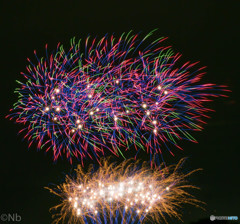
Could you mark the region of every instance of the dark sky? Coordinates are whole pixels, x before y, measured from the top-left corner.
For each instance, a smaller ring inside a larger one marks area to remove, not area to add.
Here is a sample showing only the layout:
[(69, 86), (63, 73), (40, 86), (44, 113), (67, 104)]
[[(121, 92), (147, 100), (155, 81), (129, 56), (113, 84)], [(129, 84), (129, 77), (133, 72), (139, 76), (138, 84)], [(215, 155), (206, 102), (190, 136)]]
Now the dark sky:
[(20, 78), (20, 72), (25, 72), (26, 58), (34, 58), (33, 52), (35, 48), (40, 56), (44, 56), (44, 47), (47, 42), (50, 50), (55, 50), (58, 41), (68, 46), (70, 38), (74, 36), (85, 39), (88, 34), (100, 37), (107, 33), (113, 33), (117, 36), (130, 30), (139, 31), (146, 33), (158, 27), (154, 37), (167, 36), (166, 45), (172, 45), (175, 51), (180, 52), (184, 55), (182, 60), (201, 61), (201, 66), (207, 66), (207, 74), (205, 80), (219, 84), (227, 84), (232, 91), (227, 98), (218, 99), (209, 106), (217, 112), (210, 114), (211, 118), (202, 133), (193, 133), (194, 137), (198, 139), (198, 144), (183, 142), (179, 143), (185, 151), (175, 150), (175, 158), (166, 155), (165, 159), (168, 164), (175, 163), (182, 157), (188, 157), (185, 169), (189, 170), (203, 167), (203, 171), (193, 176), (191, 182), (202, 189), (195, 194), (199, 199), (207, 203), (204, 210), (188, 206), (182, 209), (184, 223), (196, 222), (211, 215), (222, 216), (234, 215), (240, 218), (239, 161), (240, 156), (239, 137), (239, 100), (237, 92), (239, 88), (239, 38), (240, 19), (239, 14), (239, 1), (204, 0), (198, 1), (141, 1), (100, 1), (96, 3), (92, 1), (55, 1), (32, 1), (6, 1), (1, 3), (1, 77), (1, 109), (1, 160), (0, 164), (1, 176), (1, 184), (0, 213), (17, 213), (21, 215), (23, 224), (44, 224), (51, 223), (49, 208), (57, 203), (57, 199), (53, 197), (43, 188), (51, 183), (59, 183), (63, 181), (64, 174), (69, 173), (76, 165), (72, 166), (65, 161), (60, 159), (56, 164), (52, 162), (52, 155), (36, 151), (35, 147), (27, 148), (27, 142), (22, 140), (23, 135), (16, 135), (22, 127), (4, 118), (17, 98), (13, 92), (17, 85), (15, 80)]

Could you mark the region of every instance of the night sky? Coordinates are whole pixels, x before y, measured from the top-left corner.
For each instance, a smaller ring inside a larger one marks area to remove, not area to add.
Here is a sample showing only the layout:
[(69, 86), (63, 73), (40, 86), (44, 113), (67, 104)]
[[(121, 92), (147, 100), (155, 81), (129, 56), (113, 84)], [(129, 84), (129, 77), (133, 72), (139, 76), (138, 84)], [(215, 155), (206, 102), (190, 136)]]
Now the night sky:
[[(60, 41), (67, 48), (72, 37), (85, 39), (88, 35), (101, 37), (107, 33), (118, 36), (124, 32), (132, 30), (136, 33), (141, 31), (145, 34), (158, 27), (153, 37), (166, 36), (170, 38), (164, 44), (171, 45), (175, 51), (183, 54), (181, 61), (201, 61), (200, 66), (207, 66), (204, 82), (209, 82), (228, 85), (231, 92), (228, 98), (220, 98), (209, 104), (210, 108), (217, 111), (209, 114), (212, 118), (207, 120), (208, 124), (204, 126), (205, 130), (192, 134), (200, 143), (179, 142), (184, 151), (174, 149), (175, 157), (164, 154), (167, 164), (176, 163), (183, 157), (188, 157), (184, 169), (189, 170), (203, 168), (201, 172), (194, 174), (190, 180), (192, 184), (198, 186), (202, 189), (194, 193), (199, 200), (206, 202), (205, 211), (188, 205), (182, 209), (184, 224), (196, 223), (202, 219), (207, 219), (201, 223), (207, 223), (210, 215), (223, 216), (240, 216), (239, 160), (240, 156), (239, 136), (239, 99), (238, 94), (239, 84), (239, 42), (240, 38), (239, 31), (240, 24), (239, 9), (239, 1), (211, 1), (207, 0), (195, 1), (160, 1), (113, 1), (97, 3), (90, 1), (53, 1), (32, 1), (6, 1), (1, 3), (1, 81), (1, 154), (0, 158), (1, 182), (0, 215), (4, 213), (18, 213), (22, 218), (21, 224), (49, 224), (52, 220), (48, 209), (58, 203), (58, 199), (52, 196), (44, 187), (52, 183), (62, 183), (64, 175), (72, 171), (76, 166), (76, 161), (72, 166), (64, 159), (59, 159), (56, 163), (52, 163), (52, 153), (38, 152), (34, 144), (29, 150), (27, 142), (18, 132), (23, 126), (14, 123), (5, 118), (13, 103), (17, 101), (17, 95), (13, 93), (17, 86), (16, 79), (21, 79), (20, 72), (26, 72), (27, 58), (34, 59), (33, 51), (36, 50), (39, 56), (44, 56), (44, 48), (47, 42), (50, 53)], [(169, 223), (179, 223), (174, 220)]]

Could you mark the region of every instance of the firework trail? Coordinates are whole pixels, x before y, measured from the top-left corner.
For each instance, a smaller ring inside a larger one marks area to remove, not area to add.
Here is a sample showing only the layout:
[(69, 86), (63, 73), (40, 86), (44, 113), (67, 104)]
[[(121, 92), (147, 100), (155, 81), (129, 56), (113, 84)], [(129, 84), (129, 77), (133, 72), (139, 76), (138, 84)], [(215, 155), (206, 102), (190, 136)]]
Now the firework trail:
[(197, 63), (188, 62), (178, 67), (180, 54), (175, 54), (171, 48), (161, 45), (164, 38), (160, 38), (145, 46), (152, 32), (143, 38), (130, 32), (117, 39), (112, 36), (105, 36), (97, 42), (96, 38), (91, 41), (88, 37), (82, 50), (80, 40), (77, 44), (72, 38), (70, 50), (66, 51), (59, 43), (55, 52), (48, 54), (46, 46), (46, 58), (39, 59), (35, 53), (38, 62), (35, 64), (28, 59), (30, 63), (26, 73), (22, 73), (25, 81), (17, 81), (21, 86), (14, 91), (18, 94), (18, 101), (11, 110), (9, 117), (26, 126), (20, 132), (26, 133), (24, 137), (29, 140), (29, 147), (33, 142), (37, 142), (37, 147), (52, 151), (55, 160), (64, 154), (72, 163), (72, 158), (80, 158), (82, 162), (86, 158), (98, 158), (110, 151), (115, 155), (125, 157), (123, 152), (129, 149), (136, 150), (136, 154), (143, 150), (150, 154), (150, 160), (157, 155), (162, 155), (162, 149), (166, 149), (173, 154), (169, 147), (169, 143), (179, 148), (177, 141), (183, 138), (196, 143), (196, 140), (191, 136), (191, 132), (201, 130), (204, 123), (203, 118), (207, 117), (206, 112), (211, 111), (203, 105), (213, 97), (223, 96), (222, 91), (225, 87), (212, 84), (203, 84), (199, 83), (203, 74), (203, 68), (195, 68)]
[(91, 166), (86, 173), (80, 165), (76, 171), (75, 177), (66, 176), (65, 183), (51, 188), (46, 188), (52, 193), (61, 198), (61, 203), (51, 209), (56, 214), (52, 217), (56, 218), (53, 223), (141, 223), (146, 220), (150, 220), (155, 223), (162, 223), (168, 217), (181, 219), (181, 215), (178, 210), (185, 204), (191, 204), (199, 207), (202, 203), (188, 193), (188, 189), (196, 188), (188, 183), (187, 179), (194, 171), (187, 174), (182, 174), (181, 169), (184, 160), (183, 159), (176, 165), (161, 168), (161, 172), (157, 169), (150, 168), (147, 163), (141, 164), (132, 160), (128, 160), (119, 165), (109, 163), (108, 160), (102, 160), (102, 165), (96, 172)]

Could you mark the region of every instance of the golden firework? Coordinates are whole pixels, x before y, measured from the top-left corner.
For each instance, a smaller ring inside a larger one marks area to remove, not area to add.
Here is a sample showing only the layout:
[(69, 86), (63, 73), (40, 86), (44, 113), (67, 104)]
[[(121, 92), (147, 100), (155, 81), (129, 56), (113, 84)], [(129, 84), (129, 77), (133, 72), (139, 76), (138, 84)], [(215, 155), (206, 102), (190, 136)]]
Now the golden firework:
[(47, 188), (52, 193), (62, 198), (62, 203), (50, 209), (57, 211), (54, 215), (54, 223), (134, 223), (141, 223), (147, 220), (150, 220), (155, 223), (159, 223), (163, 220), (167, 222), (166, 218), (168, 217), (181, 219), (181, 215), (179, 211), (183, 204), (191, 204), (199, 207), (202, 203), (188, 192), (192, 188), (199, 189), (189, 184), (187, 180), (189, 175), (198, 170), (192, 171), (186, 174), (182, 173), (181, 169), (184, 159), (182, 159), (178, 164), (166, 167), (162, 166), (154, 169), (150, 168), (146, 162), (142, 163), (131, 160), (127, 160), (119, 165), (115, 163), (110, 163), (109, 160), (102, 160), (100, 168), (95, 172), (92, 166), (85, 172), (81, 166), (78, 166), (75, 177), (66, 176), (65, 183), (59, 185), (53, 188)]

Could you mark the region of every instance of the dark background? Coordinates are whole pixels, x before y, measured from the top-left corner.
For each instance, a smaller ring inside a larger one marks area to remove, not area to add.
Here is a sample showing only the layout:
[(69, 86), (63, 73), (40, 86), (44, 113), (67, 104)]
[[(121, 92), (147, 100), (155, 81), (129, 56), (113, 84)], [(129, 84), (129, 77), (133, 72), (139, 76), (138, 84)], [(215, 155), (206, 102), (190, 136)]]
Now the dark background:
[[(65, 174), (71, 172), (76, 165), (72, 166), (62, 158), (54, 165), (51, 153), (37, 152), (34, 146), (27, 150), (27, 140), (22, 141), (23, 136), (16, 133), (23, 127), (3, 118), (7, 115), (13, 103), (17, 101), (17, 97), (13, 92), (17, 86), (15, 79), (21, 79), (20, 72), (25, 72), (26, 58), (34, 58), (33, 50), (37, 50), (39, 56), (44, 56), (44, 47), (47, 42), (50, 51), (55, 49), (58, 41), (69, 47), (69, 40), (73, 37), (85, 39), (88, 35), (101, 37), (107, 33), (113, 33), (117, 36), (132, 29), (136, 33), (140, 31), (146, 34), (152, 30), (158, 28), (154, 35), (155, 38), (166, 36), (170, 37), (164, 44), (172, 45), (175, 51), (183, 54), (182, 62), (189, 60), (193, 62), (200, 61), (202, 66), (207, 66), (205, 81), (228, 85), (231, 92), (228, 98), (217, 99), (208, 105), (217, 113), (209, 113), (211, 117), (203, 132), (193, 133), (194, 137), (198, 139), (199, 144), (180, 142), (185, 151), (175, 150), (175, 157), (165, 156), (165, 160), (168, 164), (175, 163), (182, 157), (189, 157), (185, 166), (187, 170), (199, 168), (205, 169), (191, 178), (191, 182), (202, 189), (195, 194), (199, 199), (207, 203), (204, 210), (188, 206), (182, 209), (184, 223), (191, 223), (206, 218), (202, 223), (208, 223), (209, 215), (224, 216), (236, 216), (240, 218), (239, 167), (239, 128), (240, 124), (237, 92), (239, 87), (239, 28), (240, 24), (239, 9), (239, 1), (211, 1), (207, 0), (193, 1), (133, 1), (126, 2), (120, 1), (98, 2), (88, 1), (52, 1), (2, 1), (0, 9), (1, 23), (1, 121), (1, 155), (0, 159), (1, 181), (0, 213), (18, 213), (22, 218), (22, 224), (43, 224), (52, 223), (49, 208), (58, 203), (57, 199), (50, 195), (48, 191), (43, 188), (51, 183), (62, 183)], [(179, 223), (174, 220), (169, 223)]]

